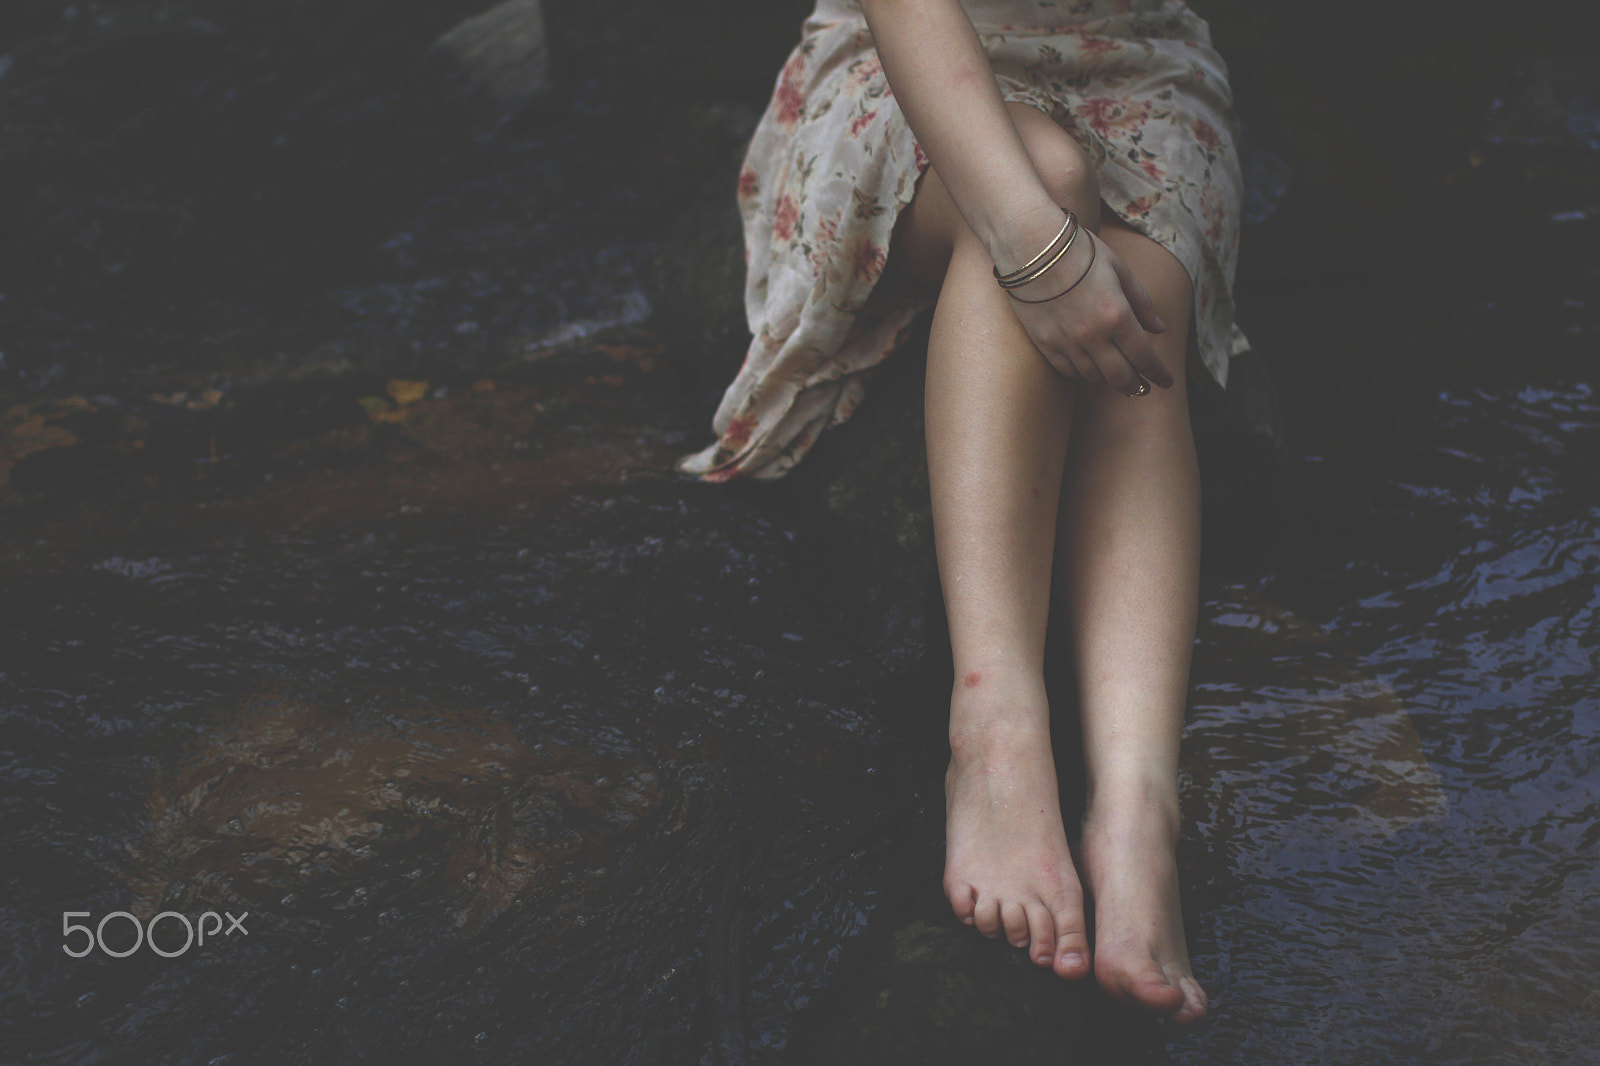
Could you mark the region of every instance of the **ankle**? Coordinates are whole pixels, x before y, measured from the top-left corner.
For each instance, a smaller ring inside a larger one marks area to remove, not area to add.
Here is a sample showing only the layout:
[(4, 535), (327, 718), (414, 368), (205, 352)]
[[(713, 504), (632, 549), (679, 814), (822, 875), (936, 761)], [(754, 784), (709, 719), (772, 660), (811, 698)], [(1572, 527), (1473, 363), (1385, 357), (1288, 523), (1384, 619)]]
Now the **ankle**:
[(1084, 816), (1085, 838), (1098, 837), (1108, 844), (1114, 839), (1138, 839), (1145, 844), (1153, 840), (1175, 846), (1181, 830), (1181, 819), (1176, 780), (1161, 778), (1094, 782), (1091, 786)]
[(1036, 720), (1021, 714), (1004, 720), (983, 720), (958, 727), (953, 714), (950, 726), (950, 756), (958, 762), (991, 762), (995, 760), (1009, 760), (1017, 755), (1029, 755), (1039, 751), (1050, 752), (1050, 723), (1043, 714)]
[(980, 684), (964, 684), (960, 673), (952, 690), (948, 733), (952, 751), (959, 756), (964, 750), (1016, 743), (1036, 743), (1039, 736), (1049, 736), (1049, 707), (1042, 680), (1021, 674), (1003, 675), (997, 671), (984, 674)]

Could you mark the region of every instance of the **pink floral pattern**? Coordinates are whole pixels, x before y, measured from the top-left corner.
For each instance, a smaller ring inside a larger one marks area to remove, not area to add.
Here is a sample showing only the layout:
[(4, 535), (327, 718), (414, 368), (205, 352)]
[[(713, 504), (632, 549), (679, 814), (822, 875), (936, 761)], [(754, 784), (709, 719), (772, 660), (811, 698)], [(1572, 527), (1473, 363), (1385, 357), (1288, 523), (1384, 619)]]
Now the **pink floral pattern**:
[(797, 204), (792, 196), (785, 194), (778, 201), (772, 215), (772, 225), (775, 238), (780, 241), (793, 242), (799, 215)]
[[(928, 162), (895, 104), (856, 0), (820, 0), (779, 77), (769, 107), (753, 138), (736, 187), (746, 240), (746, 310), (753, 338), (742, 367), (712, 418), (717, 441), (678, 462), (679, 469), (710, 481), (779, 478), (802, 459), (821, 433), (855, 414), (874, 369), (903, 342), (922, 304), (875, 286), (886, 266), (891, 232)], [(1195, 290), (1194, 336), (1203, 364), (1225, 385), (1229, 359), (1249, 347), (1234, 321), (1232, 293), (1242, 190), (1225, 65), (1211, 47), (1208, 26), (1180, 0), (963, 0), (993, 65), (1004, 97), (1036, 106), (1079, 139), (1095, 162), (1102, 196), (1116, 216), (1170, 249), (1188, 271)]]
[(770, 113), (774, 121), (785, 127), (792, 127), (798, 122), (804, 110), (805, 96), (798, 81), (804, 70), (803, 58), (797, 54), (791, 58), (782, 71), (773, 99)]
[(1076, 116), (1101, 137), (1111, 141), (1118, 136), (1129, 136), (1138, 131), (1148, 122), (1152, 108), (1150, 101), (1112, 96), (1095, 96), (1087, 99), (1075, 108)]

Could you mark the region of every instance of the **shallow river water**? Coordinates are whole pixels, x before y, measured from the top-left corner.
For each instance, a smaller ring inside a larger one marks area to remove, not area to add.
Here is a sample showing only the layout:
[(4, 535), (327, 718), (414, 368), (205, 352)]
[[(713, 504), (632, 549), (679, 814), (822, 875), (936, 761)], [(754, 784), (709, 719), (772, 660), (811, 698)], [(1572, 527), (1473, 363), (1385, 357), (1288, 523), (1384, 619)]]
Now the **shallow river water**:
[[(931, 630), (894, 624), (830, 526), (770, 491), (683, 483), (664, 469), (705, 434), (707, 389), (688, 358), (642, 326), (640, 273), (654, 236), (606, 230), (552, 265), (543, 252), (585, 239), (619, 189), (632, 189), (631, 224), (693, 181), (655, 190), (549, 161), (616, 102), (591, 84), (559, 114), (452, 156), (453, 173), (418, 179), (408, 149), (351, 151), (357, 171), (409, 174), (411, 199), (330, 233), (330, 244), (380, 249), (362, 263), (318, 264), (304, 294), (255, 299), (256, 267), (226, 299), (208, 291), (118, 315), (69, 291), (76, 271), (117, 293), (82, 219), (132, 210), (54, 184), (73, 255), (32, 280), (12, 261), (6, 284), (38, 305), (10, 320), (0, 598), (0, 1061), (25, 1063), (804, 1063), (1541, 1064), (1600, 1063), (1600, 531), (1596, 211), (1559, 180), (1465, 257), (1414, 251), (1353, 266), (1291, 228), (1250, 231), (1240, 296), (1282, 394), (1290, 459), (1244, 512), (1211, 517), (1183, 772), (1183, 869), (1191, 953), (1215, 1008), (1193, 1031), (1167, 1031), (1059, 982), (952, 920), (939, 889), (948, 653)], [(518, 199), (532, 185), (577, 206), (525, 233), (483, 220), (546, 209)], [(8, 79), (80, 55), (36, 26)], [(702, 149), (734, 140), (749, 109), (702, 108)], [(63, 921), (95, 926), (115, 911), (90, 953)], [(575, 268), (609, 279), (595, 292), (560, 285)], [(1559, 146), (1535, 165), (1594, 168)], [(384, 139), (341, 111), (328, 128)], [(639, 133), (650, 153), (684, 132)], [(185, 948), (185, 918), (208, 932)]]

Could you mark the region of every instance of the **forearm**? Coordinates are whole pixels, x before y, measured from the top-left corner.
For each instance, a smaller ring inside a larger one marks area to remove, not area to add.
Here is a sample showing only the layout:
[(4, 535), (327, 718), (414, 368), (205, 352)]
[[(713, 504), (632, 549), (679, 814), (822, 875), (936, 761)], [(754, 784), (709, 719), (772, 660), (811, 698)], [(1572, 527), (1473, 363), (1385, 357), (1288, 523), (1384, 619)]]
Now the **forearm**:
[(906, 120), (962, 215), (1003, 272), (1027, 261), (1061, 227), (1062, 213), (1048, 195), (1007, 112), (990, 64), (971, 22), (957, 0), (861, 0), (887, 78)]

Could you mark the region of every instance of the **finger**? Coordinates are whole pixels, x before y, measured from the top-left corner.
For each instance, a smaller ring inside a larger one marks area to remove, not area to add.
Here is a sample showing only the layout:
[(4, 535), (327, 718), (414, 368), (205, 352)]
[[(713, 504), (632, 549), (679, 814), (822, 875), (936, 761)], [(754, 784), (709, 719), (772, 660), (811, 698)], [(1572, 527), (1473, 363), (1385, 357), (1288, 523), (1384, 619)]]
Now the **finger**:
[(1055, 351), (1045, 351), (1041, 349), (1043, 355), (1052, 368), (1063, 377), (1073, 379), (1080, 377), (1077, 367), (1072, 361)]
[(1119, 348), (1114, 340), (1108, 340), (1093, 348), (1095, 361), (1103, 376), (1106, 383), (1115, 390), (1126, 395), (1137, 393), (1142, 381), (1141, 376), (1129, 360)]
[(1129, 266), (1113, 253), (1109, 256), (1130, 306), (1142, 326), (1150, 332), (1163, 332), (1166, 327), (1156, 310), (1154, 300)]
[(1128, 364), (1142, 377), (1158, 387), (1169, 388), (1173, 385), (1174, 379), (1157, 352), (1149, 334), (1134, 325), (1122, 330), (1113, 337), (1113, 342)]
[(1039, 350), (1049, 364), (1064, 377), (1097, 381), (1101, 380), (1092, 360), (1083, 352), (1067, 342), (1048, 348), (1040, 347)]
[(1090, 383), (1102, 383), (1106, 379), (1090, 354), (1084, 349), (1078, 347), (1064, 348), (1064, 355), (1075, 368), (1077, 376)]

